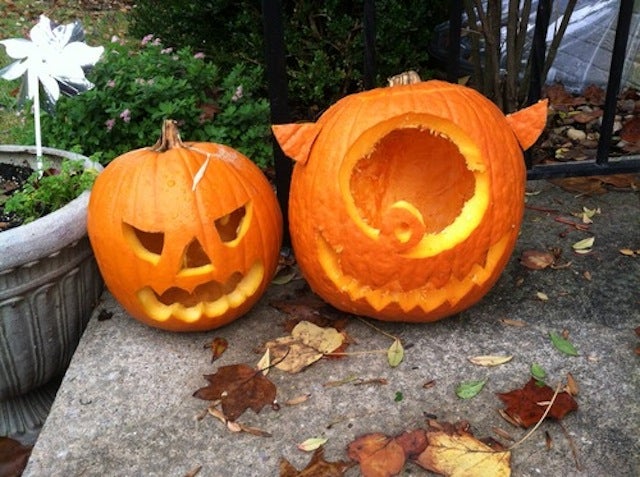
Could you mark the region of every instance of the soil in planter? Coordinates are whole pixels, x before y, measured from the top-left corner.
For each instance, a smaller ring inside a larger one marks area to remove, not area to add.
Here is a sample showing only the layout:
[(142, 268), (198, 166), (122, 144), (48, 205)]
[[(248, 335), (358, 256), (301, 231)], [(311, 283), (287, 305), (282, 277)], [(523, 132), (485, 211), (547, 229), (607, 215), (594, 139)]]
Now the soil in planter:
[(4, 163), (0, 163), (0, 232), (19, 226), (23, 223), (23, 219), (13, 213), (9, 214), (4, 212), (4, 203), (13, 193), (21, 188), (33, 171), (29, 166), (20, 166)]

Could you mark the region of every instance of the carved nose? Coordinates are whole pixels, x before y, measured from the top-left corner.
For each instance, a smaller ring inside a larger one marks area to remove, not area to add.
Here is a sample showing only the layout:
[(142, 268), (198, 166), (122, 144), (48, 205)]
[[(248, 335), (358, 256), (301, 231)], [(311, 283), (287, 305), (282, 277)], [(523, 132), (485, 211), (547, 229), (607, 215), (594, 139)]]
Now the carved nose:
[(394, 203), (386, 210), (382, 219), (381, 233), (384, 238), (391, 241), (393, 247), (400, 251), (409, 249), (417, 244), (425, 234), (425, 226), (423, 217), (420, 211), (412, 204), (403, 200)]

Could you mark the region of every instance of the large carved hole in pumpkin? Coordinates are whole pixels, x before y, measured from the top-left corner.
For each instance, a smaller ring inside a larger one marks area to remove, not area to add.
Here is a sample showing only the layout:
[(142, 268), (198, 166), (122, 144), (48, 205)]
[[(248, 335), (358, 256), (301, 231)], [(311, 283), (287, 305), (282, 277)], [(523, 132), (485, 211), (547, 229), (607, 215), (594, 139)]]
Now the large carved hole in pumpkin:
[(136, 255), (140, 258), (156, 264), (158, 262), (164, 246), (165, 233), (161, 232), (151, 232), (145, 231), (124, 222), (123, 223), (123, 234), (125, 238), (129, 243)]
[(238, 238), (241, 228), (243, 220), (246, 215), (246, 206), (241, 206), (230, 213), (215, 220), (215, 227), (223, 243), (231, 242)]
[(185, 250), (183, 255), (182, 264), (183, 269), (195, 268), (212, 264), (210, 260), (199, 241), (197, 239), (193, 239), (188, 245)]
[(182, 289), (175, 287), (170, 288), (157, 297), (160, 302), (168, 306), (175, 303), (179, 303), (186, 307), (191, 307), (203, 302), (213, 302), (235, 290), (236, 287), (242, 279), (242, 273), (236, 272), (223, 284), (213, 281), (202, 284), (196, 287), (191, 294)]
[[(361, 216), (370, 226), (380, 229), (384, 216), (394, 205), (404, 201), (417, 209), (424, 220), (424, 233), (437, 233), (450, 224), (458, 217), (463, 206), (474, 194), (475, 182), (473, 172), (468, 169), (464, 158), (455, 144), (446, 138), (429, 130), (414, 128), (406, 128), (392, 131), (377, 142), (371, 154), (359, 160), (352, 171), (350, 186), (352, 196)], [(404, 227), (400, 224), (396, 233), (398, 240), (403, 241), (410, 225)]]

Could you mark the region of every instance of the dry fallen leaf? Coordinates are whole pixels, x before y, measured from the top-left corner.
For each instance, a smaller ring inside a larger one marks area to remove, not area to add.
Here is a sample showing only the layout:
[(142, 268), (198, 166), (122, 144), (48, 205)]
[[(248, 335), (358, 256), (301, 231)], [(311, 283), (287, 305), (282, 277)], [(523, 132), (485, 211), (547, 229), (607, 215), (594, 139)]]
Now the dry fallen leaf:
[(271, 361), (275, 363), (277, 368), (291, 373), (296, 373), (320, 359), (325, 355), (334, 351), (344, 345), (346, 335), (331, 327), (322, 327), (307, 321), (300, 321), (292, 330), (290, 335), (267, 342), (264, 346), (272, 353)]
[(468, 358), (470, 362), (479, 366), (484, 366), (488, 367), (497, 366), (509, 362), (514, 356), (498, 355), (485, 355), (483, 356), (476, 356)]
[(328, 438), (313, 437), (315, 438), (310, 438), (297, 445), (297, 448), (303, 451), (307, 452), (314, 451), (324, 445), (328, 440)]
[(424, 430), (419, 429), (412, 431), (408, 431), (396, 437), (389, 437), (380, 433), (365, 434), (349, 444), (348, 449), (348, 456), (360, 464), (360, 472), (365, 477), (389, 477), (397, 475), (404, 467), (407, 458), (414, 458), (424, 451), (427, 442)]
[(548, 267), (554, 263), (555, 259), (554, 255), (548, 251), (530, 250), (525, 250), (522, 254), (520, 259), (520, 263), (527, 268), (534, 270), (540, 270)]
[(225, 417), (230, 421), (235, 421), (249, 407), (257, 413), (266, 405), (272, 404), (276, 397), (276, 386), (258, 370), (244, 364), (222, 366), (215, 374), (203, 376), (211, 384), (196, 391), (193, 396), (200, 399), (213, 401), (220, 400)]
[(396, 367), (402, 362), (404, 355), (404, 349), (401, 342), (398, 338), (395, 338), (394, 341), (387, 351), (388, 364), (392, 367)]
[(219, 358), (225, 352), (228, 347), (228, 343), (226, 339), (219, 337), (215, 337), (212, 341), (208, 346), (211, 350), (212, 353), (211, 362), (213, 362)]
[[(542, 417), (546, 409), (546, 405), (550, 402), (554, 394), (554, 390), (548, 386), (542, 384), (534, 378), (531, 378), (523, 388), (514, 390), (504, 393), (498, 393), (498, 396), (506, 406), (505, 413), (510, 417), (512, 421), (516, 422), (522, 427), (527, 428), (537, 423)], [(578, 405), (571, 395), (565, 392), (560, 392), (556, 397), (554, 402), (549, 411), (548, 416), (560, 421), (567, 413), (578, 409)]]
[(324, 448), (320, 447), (314, 453), (309, 463), (303, 470), (299, 471), (285, 458), (281, 458), (279, 468), (279, 473), (280, 477), (342, 477), (349, 468), (356, 464), (352, 462), (345, 462), (341, 461), (335, 462), (329, 462), (324, 459)]
[(471, 433), (466, 430), (449, 425), (441, 428), (430, 427), (426, 432), (428, 444), (424, 451), (419, 456), (416, 461), (423, 468), (442, 475), (460, 477), (507, 477), (511, 475), (510, 461), (511, 453), (507, 450), (496, 450), (477, 439)]

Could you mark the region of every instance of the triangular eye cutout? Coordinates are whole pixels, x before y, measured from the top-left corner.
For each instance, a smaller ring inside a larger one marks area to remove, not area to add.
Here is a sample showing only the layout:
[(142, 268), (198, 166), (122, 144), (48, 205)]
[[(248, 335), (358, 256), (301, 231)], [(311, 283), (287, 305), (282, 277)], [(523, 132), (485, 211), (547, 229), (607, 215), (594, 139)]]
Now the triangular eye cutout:
[(165, 234), (162, 232), (150, 232), (144, 231), (124, 222), (123, 223), (123, 234), (137, 257), (154, 264), (158, 264), (164, 245), (164, 240)]
[(243, 230), (243, 224), (246, 219), (247, 221), (247, 206), (242, 206), (229, 213), (215, 220), (214, 224), (217, 231), (222, 242), (227, 244), (239, 238)]
[(186, 248), (183, 255), (182, 264), (182, 269), (196, 268), (204, 266), (211, 265), (211, 262), (199, 241), (197, 239), (193, 239)]

